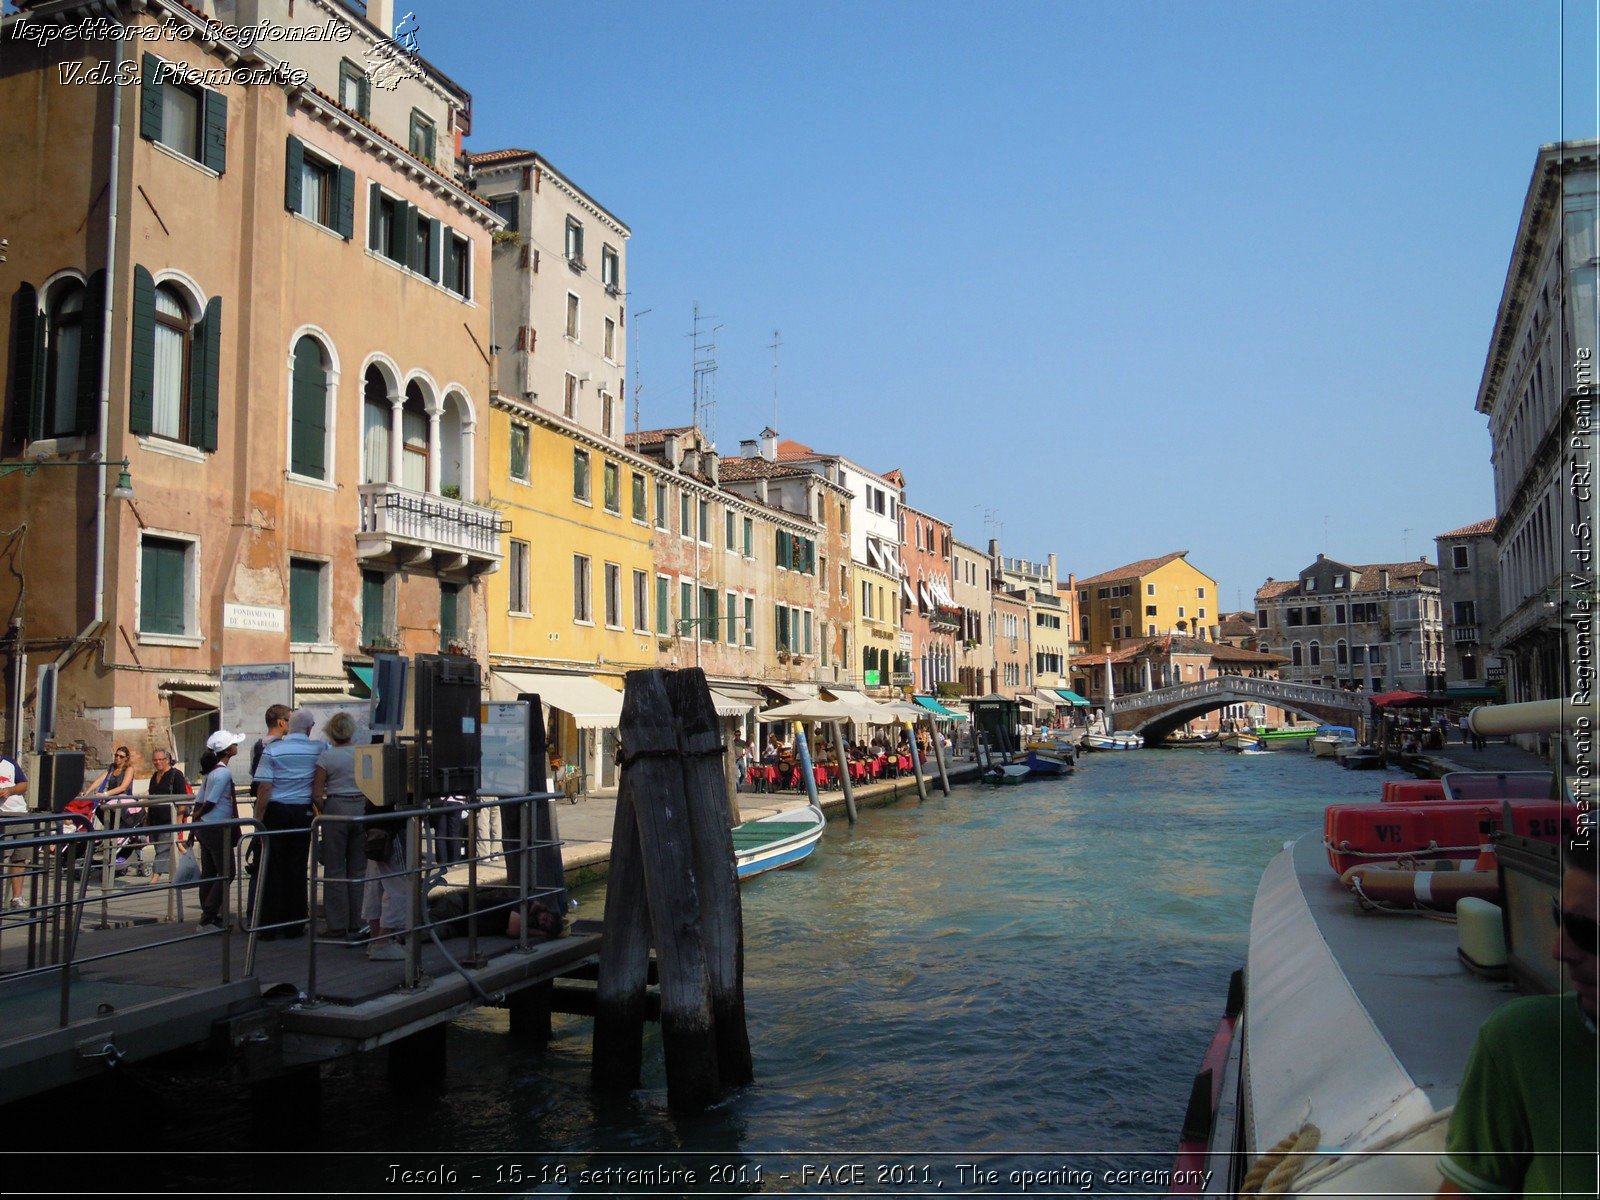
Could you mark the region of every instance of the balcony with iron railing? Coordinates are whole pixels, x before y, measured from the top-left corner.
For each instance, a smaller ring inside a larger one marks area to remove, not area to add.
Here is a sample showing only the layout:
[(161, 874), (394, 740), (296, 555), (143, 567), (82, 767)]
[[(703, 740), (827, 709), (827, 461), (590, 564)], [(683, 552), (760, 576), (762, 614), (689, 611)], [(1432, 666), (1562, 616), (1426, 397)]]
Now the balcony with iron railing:
[(1457, 644), (1475, 643), (1479, 642), (1478, 630), (1475, 625), (1451, 626), (1451, 634), (1453, 642)]
[(408, 489), (391, 483), (370, 483), (359, 486), (360, 518), (357, 536), (358, 552), (363, 559), (413, 563), (431, 556), (433, 569), (444, 573), (470, 576), (495, 570), (502, 558), (501, 537), (507, 523), (494, 510), (460, 499)]

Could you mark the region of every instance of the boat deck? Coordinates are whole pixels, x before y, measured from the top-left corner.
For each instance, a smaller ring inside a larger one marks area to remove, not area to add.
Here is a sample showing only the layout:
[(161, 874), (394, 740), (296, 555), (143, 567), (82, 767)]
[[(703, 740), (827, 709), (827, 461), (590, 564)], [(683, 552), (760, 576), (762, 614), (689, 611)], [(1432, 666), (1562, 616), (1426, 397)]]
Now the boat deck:
[(1252, 919), (1246, 1029), (1254, 1147), (1269, 1146), (1307, 1120), (1320, 1126), (1324, 1148), (1362, 1148), (1453, 1104), (1470, 1048), (1482, 1020), (1515, 995), (1509, 984), (1487, 981), (1470, 974), (1456, 959), (1456, 925), (1421, 915), (1362, 912), (1328, 865), (1320, 837), (1307, 834), (1273, 860), (1263, 878)]
[(816, 822), (756, 821), (735, 827), (731, 830), (733, 846), (736, 853), (748, 851), (815, 830), (817, 826)]

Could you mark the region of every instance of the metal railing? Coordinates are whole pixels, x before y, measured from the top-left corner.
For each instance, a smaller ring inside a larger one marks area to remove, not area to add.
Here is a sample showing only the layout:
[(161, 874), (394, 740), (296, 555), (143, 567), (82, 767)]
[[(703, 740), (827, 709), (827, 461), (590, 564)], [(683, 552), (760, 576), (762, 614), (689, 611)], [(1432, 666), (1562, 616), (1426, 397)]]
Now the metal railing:
[[(445, 803), (349, 816), (321, 814), (312, 821), (308, 888), (310, 915), (315, 918), (318, 896), (326, 897), (326, 887), (357, 883), (383, 885), (384, 880), (405, 879), (406, 927), (392, 932), (403, 936), (404, 964), (403, 986), (409, 990), (418, 987), (422, 977), (420, 962), (423, 933), (434, 937), (442, 926), (465, 922), (467, 948), (462, 962), (478, 964), (480, 928), (484, 920), (503, 912), (517, 915), (516, 949), (527, 951), (531, 912), (536, 905), (548, 908), (558, 920), (564, 919), (565, 887), (556, 858), (554, 879), (540, 881), (537, 861), (541, 850), (559, 850), (557, 840), (537, 838), (539, 807), (560, 796), (556, 793), (538, 793), (517, 797)], [(405, 866), (396, 870), (370, 869), (359, 879), (322, 873), (324, 835), (336, 827), (361, 831), (389, 827), (405, 840)], [(449, 871), (466, 868), (467, 906), (463, 914), (436, 921), (428, 908), (428, 891), (447, 880)], [(369, 932), (365, 937), (335, 939), (318, 935), (315, 924), (308, 920), (306, 930), (308, 1003), (320, 1003), (317, 983), (319, 950), (330, 945), (372, 945), (383, 939)], [(499, 812), (503, 819), (515, 811), (518, 834), (503, 839), (500, 849), (481, 850), (480, 821), (489, 812)], [(491, 863), (504, 863), (508, 887), (515, 890), (515, 897), (480, 905), (480, 868)], [(464, 831), (458, 835), (444, 831), (458, 818)], [(254, 934), (281, 927), (253, 924)], [(465, 854), (454, 853), (458, 844)]]
[[(222, 928), (179, 931), (175, 936), (84, 955), (79, 952), (84, 911), (96, 902), (89, 895), (97, 853), (108, 860), (114, 857), (116, 845), (127, 836), (126, 830), (83, 828), (66, 831), (64, 825), (87, 825), (91, 818), (59, 813), (39, 813), (6, 818), (0, 828), (0, 855), (5, 861), (6, 876), (5, 891), (9, 901), (12, 857), (20, 852), (28, 856), (23, 871), (28, 899), (23, 909), (6, 909), (0, 919), (0, 931), (27, 930), (26, 966), (4, 974), (6, 982), (56, 975), (59, 980), (58, 1026), (69, 1025), (72, 985), (81, 967), (206, 937), (217, 937), (220, 945), (219, 983), (232, 982), (231, 933), (226, 890), (221, 904)], [(239, 840), (257, 825), (253, 819), (238, 818), (208, 823), (210, 828), (222, 830), (224, 859), (231, 860)], [(130, 891), (125, 895), (177, 890), (181, 885), (171, 882)], [(151, 833), (174, 834), (192, 831), (192, 825), (152, 826)], [(218, 881), (214, 876), (192, 881), (201, 885)], [(224, 882), (238, 873), (221, 876)]]
[(1245, 700), (1284, 700), (1296, 703), (1324, 705), (1359, 713), (1366, 700), (1362, 694), (1318, 686), (1235, 675), (1220, 675), (1207, 679), (1119, 696), (1110, 705), (1112, 713), (1121, 713), (1231, 693)]
[(428, 493), (412, 491), (390, 483), (373, 483), (359, 485), (360, 533), (447, 549), (498, 561), (501, 556), (500, 537), (506, 522), (498, 513), (467, 501)]

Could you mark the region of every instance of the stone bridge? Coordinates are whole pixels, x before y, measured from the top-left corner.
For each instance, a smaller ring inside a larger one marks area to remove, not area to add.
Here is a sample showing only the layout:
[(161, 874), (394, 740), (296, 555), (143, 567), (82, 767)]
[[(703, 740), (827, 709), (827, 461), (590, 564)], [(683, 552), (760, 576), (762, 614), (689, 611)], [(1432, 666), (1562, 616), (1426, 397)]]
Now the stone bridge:
[(1278, 707), (1326, 724), (1356, 727), (1366, 712), (1367, 702), (1365, 694), (1311, 685), (1238, 675), (1220, 675), (1203, 680), (1117, 697), (1111, 706), (1111, 721), (1113, 729), (1137, 731), (1149, 742), (1159, 741), (1191, 719), (1234, 703), (1256, 703)]

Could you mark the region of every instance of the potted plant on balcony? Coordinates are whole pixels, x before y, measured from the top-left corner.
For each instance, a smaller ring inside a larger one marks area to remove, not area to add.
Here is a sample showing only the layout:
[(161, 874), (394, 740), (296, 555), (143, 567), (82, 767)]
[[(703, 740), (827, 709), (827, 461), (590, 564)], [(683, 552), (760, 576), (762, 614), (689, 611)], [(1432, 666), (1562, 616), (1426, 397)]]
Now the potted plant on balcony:
[(398, 638), (385, 632), (369, 637), (361, 648), (363, 653), (369, 654), (398, 652), (401, 648), (401, 644)]
[(777, 658), (780, 663), (786, 664), (790, 662), (790, 656), (788, 651), (780, 648), (777, 652)]
[(440, 491), (441, 496), (447, 499), (458, 500), (462, 498), (461, 487), (457, 484), (452, 483), (442, 485)]

